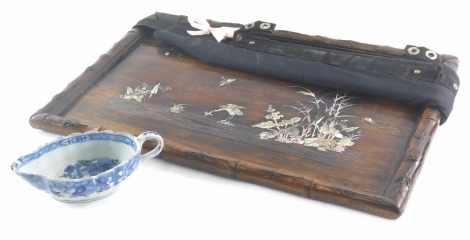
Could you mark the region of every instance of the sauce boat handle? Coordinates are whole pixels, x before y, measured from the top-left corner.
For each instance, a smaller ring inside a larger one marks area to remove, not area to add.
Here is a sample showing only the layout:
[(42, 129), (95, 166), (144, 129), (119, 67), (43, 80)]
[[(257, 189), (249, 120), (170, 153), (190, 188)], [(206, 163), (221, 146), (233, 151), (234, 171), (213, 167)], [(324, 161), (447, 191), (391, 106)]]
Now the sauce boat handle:
[(141, 161), (145, 161), (146, 160), (157, 156), (162, 150), (164, 145), (164, 141), (162, 137), (157, 132), (153, 131), (147, 131), (140, 134), (137, 138), (137, 140), (142, 148), (143, 143), (148, 140), (155, 141), (157, 142), (157, 146), (150, 151), (145, 154), (144, 153), (141, 157)]

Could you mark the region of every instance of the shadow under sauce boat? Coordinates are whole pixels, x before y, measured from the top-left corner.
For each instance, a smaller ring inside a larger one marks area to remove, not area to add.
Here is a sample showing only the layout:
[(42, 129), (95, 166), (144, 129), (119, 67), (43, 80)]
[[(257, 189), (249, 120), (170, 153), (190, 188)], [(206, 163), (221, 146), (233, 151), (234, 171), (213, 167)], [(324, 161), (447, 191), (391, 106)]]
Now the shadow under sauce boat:
[[(13, 171), (36, 188), (47, 192), (57, 200), (67, 202), (85, 202), (100, 199), (113, 193), (122, 182), (135, 171), (140, 162), (158, 155), (162, 150), (164, 143), (163, 138), (156, 132), (148, 131), (141, 134), (137, 137), (127, 133), (106, 131), (79, 133), (72, 134), (64, 138), (60, 138), (50, 143), (40, 147), (35, 151), (19, 158), (11, 166)], [(142, 144), (149, 139), (158, 142), (155, 148), (145, 154), (141, 155)]]

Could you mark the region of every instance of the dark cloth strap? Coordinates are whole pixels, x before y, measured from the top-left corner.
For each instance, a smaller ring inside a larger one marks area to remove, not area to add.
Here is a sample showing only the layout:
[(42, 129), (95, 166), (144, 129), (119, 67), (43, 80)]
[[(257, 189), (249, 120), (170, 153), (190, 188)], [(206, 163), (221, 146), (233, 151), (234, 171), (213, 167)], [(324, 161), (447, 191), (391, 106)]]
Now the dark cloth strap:
[[(219, 43), (211, 35), (197, 36), (191, 36), (185, 31), (194, 29), (188, 24), (186, 16), (176, 16), (162, 13), (158, 13), (144, 19), (137, 23), (136, 27), (150, 28), (156, 37), (185, 51), (202, 61), (211, 64), (223, 66), (241, 71), (273, 77), (296, 82), (312, 84), (375, 96), (387, 98), (414, 106), (427, 106), (434, 107), (441, 111), (443, 116), (441, 124), (445, 122), (451, 113), (458, 86), (460, 85), (459, 79), (455, 71), (441, 63), (440, 55), (435, 59), (430, 59), (423, 55), (427, 48), (420, 48), (422, 55), (410, 56), (405, 49), (402, 57), (370, 52), (356, 52), (332, 47), (318, 46), (286, 40), (280, 41), (270, 38), (268, 34), (252, 34), (246, 31), (237, 31), (234, 39), (226, 39)], [(239, 24), (211, 22), (211, 26), (243, 27)]]

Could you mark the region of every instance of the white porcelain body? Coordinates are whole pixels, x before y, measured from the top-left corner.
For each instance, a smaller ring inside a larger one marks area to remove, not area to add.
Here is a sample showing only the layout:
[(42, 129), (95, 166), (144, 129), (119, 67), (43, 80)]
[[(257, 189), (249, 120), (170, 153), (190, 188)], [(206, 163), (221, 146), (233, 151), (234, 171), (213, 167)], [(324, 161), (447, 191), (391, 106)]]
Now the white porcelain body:
[[(145, 132), (137, 137), (126, 133), (116, 133), (108, 131), (91, 132), (72, 134), (64, 138), (60, 138), (55, 141), (40, 147), (36, 151), (21, 157), (12, 164), (12, 170), (36, 188), (47, 192), (57, 200), (67, 202), (79, 202), (96, 200), (109, 195), (115, 191), (120, 184), (124, 180), (134, 172), (141, 161), (154, 157), (160, 153), (164, 144), (163, 138), (156, 132)], [(147, 140), (153, 140), (158, 142), (157, 146), (148, 153), (141, 155), (142, 144)]]

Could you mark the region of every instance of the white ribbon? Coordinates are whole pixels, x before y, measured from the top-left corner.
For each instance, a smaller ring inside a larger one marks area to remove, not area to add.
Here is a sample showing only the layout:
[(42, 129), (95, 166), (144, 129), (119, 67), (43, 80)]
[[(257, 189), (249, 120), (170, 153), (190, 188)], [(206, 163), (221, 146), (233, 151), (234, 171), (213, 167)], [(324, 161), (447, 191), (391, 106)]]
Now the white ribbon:
[(225, 38), (233, 38), (233, 36), (234, 32), (239, 29), (238, 28), (230, 27), (226, 27), (214, 28), (210, 26), (206, 19), (192, 17), (188, 15), (188, 21), (192, 27), (199, 29), (201, 30), (199, 31), (187, 31), (188, 33), (189, 34), (193, 36), (198, 35), (206, 35), (211, 34), (215, 37), (218, 42)]

